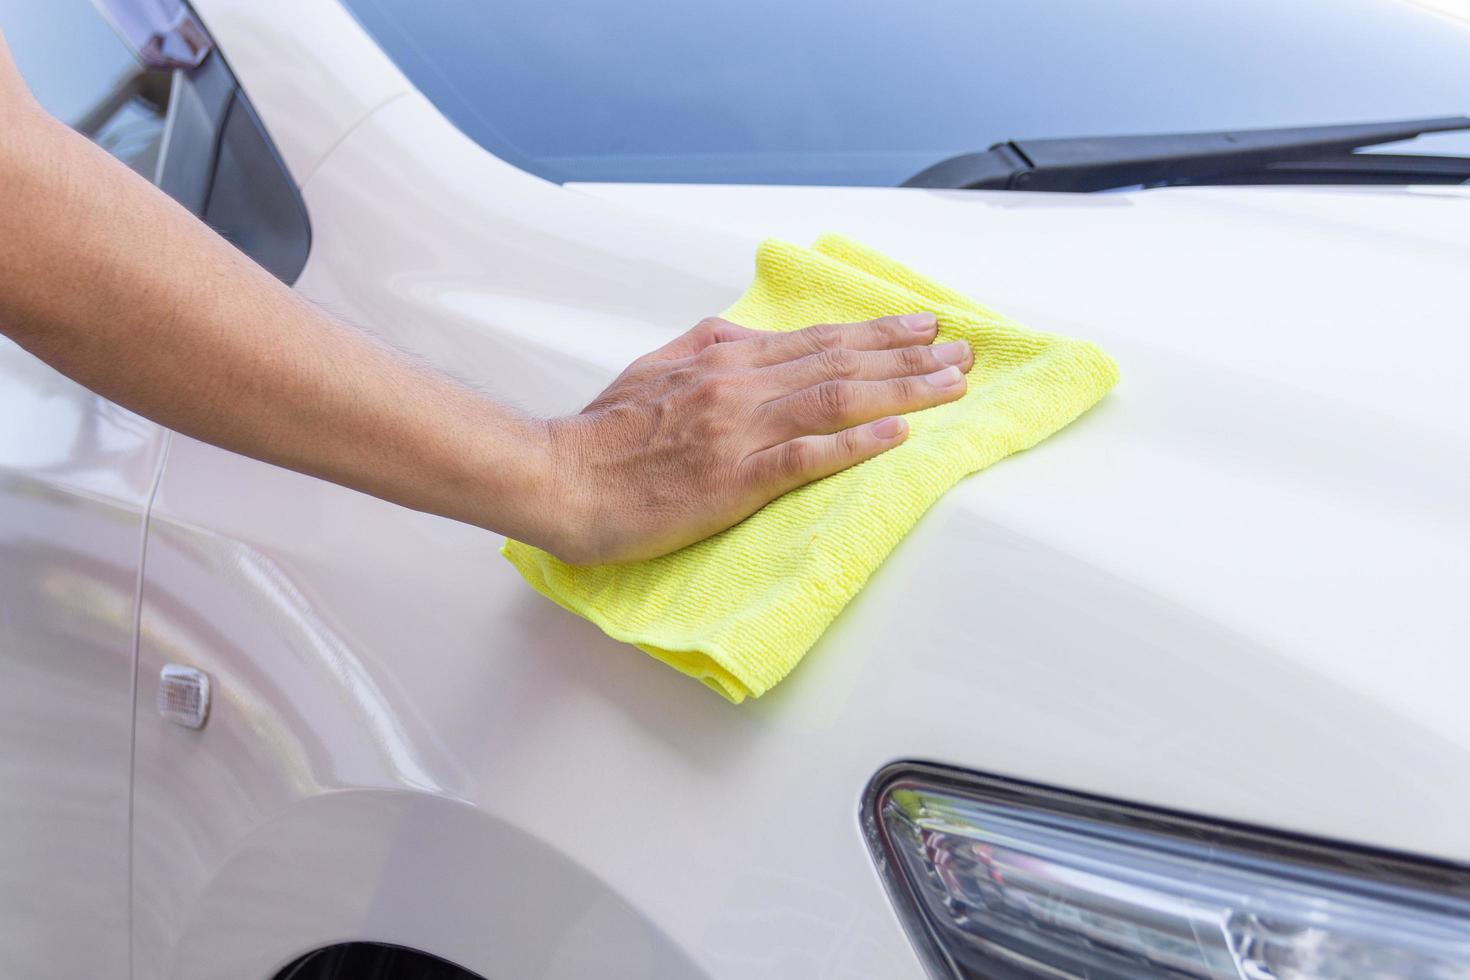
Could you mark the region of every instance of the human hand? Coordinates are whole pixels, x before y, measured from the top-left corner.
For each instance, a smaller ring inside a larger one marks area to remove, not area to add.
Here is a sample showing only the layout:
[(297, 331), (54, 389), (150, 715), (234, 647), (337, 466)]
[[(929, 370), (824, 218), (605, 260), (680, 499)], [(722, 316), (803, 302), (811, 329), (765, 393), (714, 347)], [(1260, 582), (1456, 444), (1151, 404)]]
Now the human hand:
[(636, 360), (580, 414), (549, 422), (553, 464), (568, 511), (564, 527), (545, 536), (558, 558), (580, 564), (636, 560), (668, 553), (732, 526), (789, 490), (845, 469), (902, 443), (909, 429), (899, 415), (954, 400), (963, 395), (974, 354), (964, 341), (932, 346), (936, 330), (933, 314), (917, 313), (852, 324), (826, 324), (786, 333), (759, 332), (711, 317), (662, 348)]

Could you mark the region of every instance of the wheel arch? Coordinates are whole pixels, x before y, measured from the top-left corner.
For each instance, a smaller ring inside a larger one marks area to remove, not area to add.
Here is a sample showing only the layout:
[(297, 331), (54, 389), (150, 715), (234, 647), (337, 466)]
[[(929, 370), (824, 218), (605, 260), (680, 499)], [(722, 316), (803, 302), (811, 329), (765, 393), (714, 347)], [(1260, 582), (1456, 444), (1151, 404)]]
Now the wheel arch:
[(443, 960), (420, 951), (377, 943), (356, 942), (331, 945), (311, 951), (289, 964), (275, 975), (274, 980), (352, 980), (366, 976), (382, 980), (486, 980)]
[[(168, 978), (206, 980), (246, 977), (273, 978), (311, 952), (345, 943), (374, 943), (417, 951), (486, 978), (546, 975), (605, 976), (609, 968), (633, 975), (697, 977), (703, 974), (669, 937), (603, 881), (541, 839), (461, 799), (413, 791), (350, 788), (307, 798), (267, 821), (238, 844), (195, 903), (169, 959)], [(608, 964), (609, 951), (626, 962)]]

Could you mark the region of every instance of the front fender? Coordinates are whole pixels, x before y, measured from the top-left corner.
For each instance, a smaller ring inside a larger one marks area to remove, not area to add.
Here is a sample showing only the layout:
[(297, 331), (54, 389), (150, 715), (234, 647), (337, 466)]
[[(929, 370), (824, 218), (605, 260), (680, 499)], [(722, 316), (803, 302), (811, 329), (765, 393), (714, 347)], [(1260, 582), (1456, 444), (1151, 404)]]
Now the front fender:
[(195, 905), (164, 973), (178, 980), (266, 980), (303, 953), (332, 943), (367, 940), (408, 947), (432, 954), (488, 978), (616, 976), (705, 976), (665, 934), (621, 898), (613, 889), (543, 841), (460, 800), (431, 794), (392, 790), (343, 790), (309, 798), (268, 820), (247, 837), (213, 877)]

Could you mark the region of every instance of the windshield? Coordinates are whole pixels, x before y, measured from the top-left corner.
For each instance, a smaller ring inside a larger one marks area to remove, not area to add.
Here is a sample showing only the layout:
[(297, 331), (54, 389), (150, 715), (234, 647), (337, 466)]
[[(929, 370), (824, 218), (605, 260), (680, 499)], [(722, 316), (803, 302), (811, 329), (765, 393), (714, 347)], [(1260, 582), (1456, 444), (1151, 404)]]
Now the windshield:
[(343, 0), (422, 92), (469, 137), (513, 164), (553, 180), (868, 185), (894, 185), (943, 158), (1009, 139), (1315, 125), (1449, 115), (1470, 111), (1470, 28), (1452, 0), (1262, 0), (919, 0), (704, 0), (672, 4), (631, 0)]

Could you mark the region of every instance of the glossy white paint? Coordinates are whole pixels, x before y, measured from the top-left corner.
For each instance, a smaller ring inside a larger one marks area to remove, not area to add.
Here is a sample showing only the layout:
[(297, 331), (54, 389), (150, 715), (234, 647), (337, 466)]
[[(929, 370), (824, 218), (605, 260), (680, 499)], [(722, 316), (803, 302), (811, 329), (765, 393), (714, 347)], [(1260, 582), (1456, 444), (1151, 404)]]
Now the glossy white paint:
[[(72, 383), (0, 336), (0, 977), (117, 980), (128, 977), (129, 772), (135, 618), (142, 522), (166, 437), (160, 429)], [(76, 941), (80, 923), (88, 930), (87, 942)]]
[(1076, 198), (768, 188), (554, 187), (487, 157), (413, 95), (375, 112), (335, 149), (305, 188), (317, 238), (302, 290), (394, 342), (537, 411), (565, 411), (588, 398), (625, 362), (738, 294), (757, 238), (839, 229), (886, 249), (1040, 327), (1095, 337), (1119, 358), (1125, 381), (1108, 402), (1052, 441), (964, 483), (937, 506), (792, 677), (762, 701), (735, 708), (535, 596), (498, 556), (494, 537), (182, 441), (173, 450), (154, 513), (145, 594), (142, 677), (168, 659), (200, 665), (217, 678), (216, 715), (201, 736), (148, 722), (138, 728), (138, 977), (263, 976), (292, 952), (341, 938), (375, 937), (428, 949), (489, 976), (897, 977), (919, 974), (857, 833), (857, 794), (884, 761), (917, 756), (1200, 813), (1465, 860), (1469, 724), (1457, 708), (1467, 555), (1464, 395), (1455, 373), (1470, 342), (1455, 329), (1470, 200), (1457, 192), (1202, 189)]
[[(426, 949), (491, 978), (656, 977), (918, 977), (921, 972), (873, 871), (857, 827), (858, 794), (888, 760), (915, 756), (1205, 814), (1469, 862), (1470, 724), (1459, 707), (1470, 535), (1463, 275), (1470, 249), (1470, 198), (1463, 189), (1196, 189), (1080, 197), (888, 190), (550, 185), (488, 157), (367, 53), (358, 28), (331, 4), (214, 0), (198, 6), (298, 176), (313, 218), (314, 246), (300, 289), (393, 342), (537, 412), (573, 410), (625, 363), (738, 295), (757, 239), (839, 230), (869, 242), (1037, 327), (1094, 338), (1118, 357), (1124, 382), (1101, 406), (1051, 441), (963, 483), (935, 507), (796, 672), (765, 699), (735, 707), (536, 597), (497, 554), (497, 538), (175, 437), (148, 525), (137, 684), (133, 976), (151, 978), (265, 978), (298, 953), (329, 942), (366, 938)], [(121, 943), (117, 802), (127, 785), (108, 733), (126, 741), (128, 591), (159, 434), (77, 390), (56, 399), (57, 379), (1, 347), (5, 422), (45, 405), (50, 428), (0, 427), (5, 654), (79, 628), (78, 595), (111, 616), (59, 670), (78, 740), (9, 767), (38, 786), (60, 773), (97, 787), (105, 807), (36, 795), (62, 821), (106, 815), (107, 827), (71, 829), (95, 855), (111, 950)], [(159, 669), (171, 661), (205, 669), (214, 681), (211, 720), (198, 732), (165, 723), (153, 708)], [(109, 454), (85, 447), (63, 422), (84, 411), (107, 422)], [(87, 585), (17, 603), (57, 568), (89, 568)], [(54, 976), (115, 976), (116, 960), (69, 948), (77, 967)], [(302, 104), (301, 79), (340, 79)], [(27, 549), (35, 527), (47, 528), (45, 555)], [(51, 462), (52, 431), (71, 462)], [(39, 850), (14, 867), (34, 876)]]

